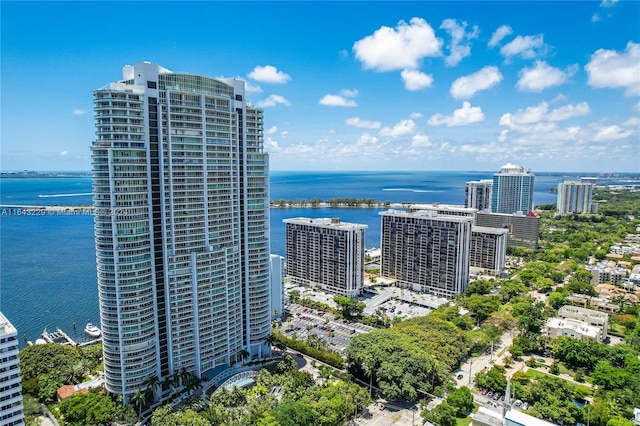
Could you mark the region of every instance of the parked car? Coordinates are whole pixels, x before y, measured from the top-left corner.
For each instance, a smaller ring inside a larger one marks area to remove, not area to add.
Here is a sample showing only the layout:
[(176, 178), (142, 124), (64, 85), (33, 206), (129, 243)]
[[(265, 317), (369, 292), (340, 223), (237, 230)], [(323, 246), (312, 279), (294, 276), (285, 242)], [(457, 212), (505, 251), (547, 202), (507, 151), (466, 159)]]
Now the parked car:
[(483, 388), (482, 393), (481, 391), (482, 395), (486, 395), (489, 391), (489, 389), (487, 388)]
[(522, 405), (522, 401), (518, 399), (515, 402), (515, 406), (517, 406), (517, 407)]
[(494, 401), (495, 400), (498, 400), (500, 398), (501, 394), (500, 392), (496, 392), (493, 396)]
[(524, 402), (522, 405), (522, 409), (525, 410), (526, 410), (530, 407), (529, 406), (528, 402)]
[(493, 397), (493, 393), (494, 392), (490, 391), (485, 395), (489, 398), (492, 398)]
[(457, 377), (458, 380), (464, 379), (462, 378), (464, 377), (463, 374), (458, 374)]

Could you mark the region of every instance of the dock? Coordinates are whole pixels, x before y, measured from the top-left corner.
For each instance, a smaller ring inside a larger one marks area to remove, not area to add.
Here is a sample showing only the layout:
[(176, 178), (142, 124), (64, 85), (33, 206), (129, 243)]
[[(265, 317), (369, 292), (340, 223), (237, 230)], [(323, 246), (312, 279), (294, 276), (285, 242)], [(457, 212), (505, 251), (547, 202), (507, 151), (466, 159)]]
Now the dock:
[(54, 332), (50, 333), (45, 330), (42, 334), (43, 339), (48, 343), (56, 343), (67, 344), (72, 346), (76, 346), (78, 344), (59, 328)]

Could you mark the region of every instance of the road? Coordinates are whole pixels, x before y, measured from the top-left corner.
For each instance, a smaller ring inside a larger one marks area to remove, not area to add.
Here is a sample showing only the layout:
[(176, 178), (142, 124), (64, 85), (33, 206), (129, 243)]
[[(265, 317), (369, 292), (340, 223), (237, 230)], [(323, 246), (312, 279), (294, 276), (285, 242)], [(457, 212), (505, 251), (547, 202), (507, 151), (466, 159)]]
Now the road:
[[(456, 386), (459, 387), (466, 386), (470, 388), (472, 387), (475, 374), (485, 369), (489, 369), (494, 363), (502, 364), (501, 360), (506, 356), (510, 354), (505, 349), (512, 345), (514, 332), (507, 331), (502, 336), (500, 340), (493, 346), (493, 354), (490, 353), (471, 358), (464, 362), (459, 369), (455, 371), (456, 379)], [(501, 356), (496, 356), (502, 352)], [(458, 378), (461, 374), (462, 376), (459, 380)]]

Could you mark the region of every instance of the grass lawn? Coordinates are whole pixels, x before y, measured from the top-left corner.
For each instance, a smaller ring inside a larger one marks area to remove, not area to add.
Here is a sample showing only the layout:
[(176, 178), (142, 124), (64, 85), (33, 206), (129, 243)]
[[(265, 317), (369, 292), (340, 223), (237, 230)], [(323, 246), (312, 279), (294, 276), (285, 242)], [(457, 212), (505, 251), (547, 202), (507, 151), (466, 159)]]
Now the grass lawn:
[[(468, 416), (464, 418), (456, 418), (456, 426), (467, 426), (471, 423), (472, 419), (471, 420), (471, 415)], [(480, 404), (474, 402), (474, 408), (472, 412), (473, 413), (477, 412), (478, 408), (479, 408)]]
[[(570, 386), (574, 388), (574, 390), (582, 393), (586, 395), (592, 395), (592, 389), (586, 385), (578, 384), (571, 382), (566, 381)], [(556, 376), (538, 371), (533, 369), (528, 369), (526, 373), (529, 376), (533, 378), (538, 378), (544, 376), (550, 376), (558, 378), (564, 380), (562, 377)]]

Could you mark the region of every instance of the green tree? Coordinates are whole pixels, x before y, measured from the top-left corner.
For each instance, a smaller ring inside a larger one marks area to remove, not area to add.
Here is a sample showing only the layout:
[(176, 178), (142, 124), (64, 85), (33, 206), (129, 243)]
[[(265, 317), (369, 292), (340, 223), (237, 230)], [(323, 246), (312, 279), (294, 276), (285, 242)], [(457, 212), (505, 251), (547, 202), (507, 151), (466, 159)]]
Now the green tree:
[(476, 315), (478, 321), (482, 322), (488, 318), (492, 313), (498, 310), (500, 305), (496, 297), (489, 297), (481, 295), (472, 295), (464, 300), (464, 306)]
[(297, 290), (292, 290), (288, 292), (288, 298), (291, 303), (297, 303), (300, 299), (300, 292)]
[(446, 402), (457, 410), (456, 415), (459, 417), (464, 417), (467, 413), (472, 411), (474, 407), (473, 401), (474, 401), (473, 395), (469, 389), (465, 386), (455, 389), (452, 393), (447, 396)]
[(116, 415), (117, 410), (115, 404), (111, 398), (101, 394), (94, 390), (86, 393), (78, 393), (61, 402), (58, 407), (65, 420), (65, 424), (73, 426), (88, 425), (111, 425)]
[(291, 400), (285, 400), (274, 409), (272, 413), (280, 426), (307, 426), (316, 424), (317, 420), (317, 414), (308, 401), (304, 400), (295, 401)]
[(337, 304), (338, 310), (339, 315), (346, 319), (350, 319), (362, 316), (362, 312), (366, 306), (366, 304), (355, 299), (347, 297), (341, 296), (335, 296), (333, 300)]

